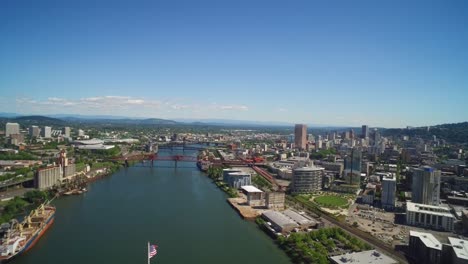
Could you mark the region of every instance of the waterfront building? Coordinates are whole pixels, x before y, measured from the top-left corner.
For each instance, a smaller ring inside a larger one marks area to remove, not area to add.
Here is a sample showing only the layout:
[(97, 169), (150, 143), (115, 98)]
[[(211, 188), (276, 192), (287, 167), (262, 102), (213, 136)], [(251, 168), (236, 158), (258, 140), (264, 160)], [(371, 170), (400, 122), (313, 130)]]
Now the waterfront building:
[(38, 169), (35, 175), (35, 184), (36, 188), (40, 190), (44, 190), (52, 187), (56, 184), (60, 183), (62, 178), (62, 169), (60, 166), (57, 166), (53, 167)]
[(442, 260), (442, 245), (432, 234), (428, 233), (419, 232), (410, 230), (409, 244), (409, 248), (408, 250), (410, 258), (419, 263), (423, 263), (440, 264)]
[(34, 125), (29, 127), (29, 135), (31, 138), (38, 137), (40, 136), (40, 132), (41, 132), (40, 128), (37, 126)]
[(412, 169), (413, 174), (412, 177), (412, 202), (417, 203), (433, 205), (440, 205), (440, 187), (441, 171), (428, 166), (423, 166), (423, 167)]
[(18, 123), (11, 123), (7, 122), (5, 126), (5, 136), (8, 137), (13, 134), (20, 134), (20, 127)]
[(237, 172), (231, 172), (226, 174), (225, 175), (223, 171), (223, 180), (229, 187), (239, 189), (243, 186), (250, 185), (251, 185), (251, 174), (245, 172), (239, 171)]
[(41, 137), (42, 136), (44, 138), (51, 138), (52, 136), (52, 128), (48, 126), (44, 126), (43, 130), (41, 131), (42, 133)]
[(63, 177), (67, 177), (74, 176), (76, 173), (76, 165), (74, 164), (68, 164), (67, 166), (63, 167)]
[(369, 129), (367, 125), (362, 125), (362, 128), (361, 137), (364, 139), (369, 137)]
[(224, 182), (227, 182), (228, 177), (229, 173), (239, 172), (243, 172), (239, 169), (235, 169), (227, 168), (228, 169), (223, 169), (222, 176)]
[(329, 257), (330, 263), (339, 264), (351, 263), (356, 264), (372, 263), (385, 264), (396, 264), (399, 262), (392, 258), (376, 250), (370, 250), (366, 251), (356, 252), (341, 254), (343, 255), (331, 256)]
[(450, 208), (443, 206), (437, 206), (407, 202), (406, 207), (406, 223), (409, 225), (418, 226), (440, 230), (453, 231), (456, 219), (451, 212)]
[(278, 211), (266, 211), (262, 213), (262, 217), (271, 224), (271, 226), (276, 232), (283, 233), (289, 232), (298, 227), (298, 224), (291, 219), (280, 212)]
[(304, 124), (296, 124), (295, 127), (295, 132), (294, 139), (295, 147), (299, 149), (304, 150), (306, 149), (307, 141), (307, 126)]
[(396, 180), (393, 174), (390, 174), (390, 176), (384, 176), (382, 179), (381, 203), (383, 208), (388, 210), (392, 210), (395, 208), (396, 192)]
[(247, 197), (247, 204), (250, 206), (260, 206), (264, 204), (264, 192), (254, 186), (250, 185), (245, 185), (241, 187), (242, 190)]
[(284, 209), (285, 197), (285, 193), (283, 192), (269, 192), (267, 193), (266, 194), (266, 199), (265, 204), (268, 209)]
[(262, 217), (271, 224), (271, 228), (273, 228), (275, 232), (284, 233), (290, 232), (296, 228), (308, 229), (317, 227), (318, 223), (311, 218), (300, 214), (292, 210), (288, 209), (282, 212), (269, 210), (262, 213)]
[(291, 185), (291, 191), (294, 193), (308, 193), (318, 191), (322, 189), (322, 181), (324, 170), (324, 168), (314, 166), (309, 167), (305, 167), (297, 168), (293, 169), (293, 177)]

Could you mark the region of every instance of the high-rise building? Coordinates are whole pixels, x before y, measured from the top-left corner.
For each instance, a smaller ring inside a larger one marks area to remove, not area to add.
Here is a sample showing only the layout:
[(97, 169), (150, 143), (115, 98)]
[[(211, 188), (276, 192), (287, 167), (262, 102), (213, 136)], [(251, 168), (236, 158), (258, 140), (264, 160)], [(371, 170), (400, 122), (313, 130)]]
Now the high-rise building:
[(44, 126), (43, 130), (42, 131), (42, 135), (40, 135), (44, 138), (51, 138), (52, 134), (52, 128), (48, 126)]
[(64, 127), (62, 130), (62, 134), (67, 137), (70, 137), (70, 133), (71, 131), (70, 127)]
[(364, 138), (368, 138), (369, 136), (368, 126), (366, 125), (362, 125), (362, 130), (361, 137)]
[(344, 169), (347, 170), (354, 171), (358, 171), (360, 174), (361, 170), (362, 155), (361, 151), (355, 148), (352, 148), (349, 153), (345, 157)]
[(307, 126), (304, 124), (296, 124), (295, 127), (295, 147), (302, 150), (306, 149), (307, 139)]
[(20, 127), (18, 123), (6, 123), (5, 130), (5, 136), (8, 137), (12, 134), (20, 134)]
[(350, 129), (349, 134), (351, 139), (354, 139), (355, 138), (355, 134), (353, 129)]
[(384, 176), (382, 180), (382, 186), (381, 199), (382, 207), (385, 209), (389, 210), (393, 210), (395, 208), (396, 180), (393, 174), (392, 173), (390, 177)]
[(374, 131), (372, 135), (372, 145), (377, 146), (375, 145), (379, 145), (381, 138), (381, 136), (378, 130), (376, 129), (374, 129)]
[(85, 135), (85, 132), (81, 129), (79, 129), (78, 132), (78, 136), (81, 137)]
[(440, 204), (440, 189), (441, 171), (428, 166), (425, 166), (411, 170), (413, 171), (412, 179), (412, 202), (417, 203), (431, 205), (436, 205), (436, 206)]
[(39, 137), (40, 135), (41, 130), (40, 129), (38, 126), (34, 126), (34, 125), (29, 127), (29, 135), (31, 138), (35, 137)]
[(293, 177), (291, 185), (291, 191), (294, 193), (308, 193), (318, 191), (322, 189), (322, 179), (324, 171), (324, 168), (321, 168), (313, 166), (311, 167), (307, 167), (297, 168), (293, 170)]
[(360, 150), (353, 148), (352, 148), (348, 155), (345, 156), (344, 165), (344, 179), (348, 184), (353, 185), (359, 185), (360, 183), (361, 169), (362, 158), (362, 154)]

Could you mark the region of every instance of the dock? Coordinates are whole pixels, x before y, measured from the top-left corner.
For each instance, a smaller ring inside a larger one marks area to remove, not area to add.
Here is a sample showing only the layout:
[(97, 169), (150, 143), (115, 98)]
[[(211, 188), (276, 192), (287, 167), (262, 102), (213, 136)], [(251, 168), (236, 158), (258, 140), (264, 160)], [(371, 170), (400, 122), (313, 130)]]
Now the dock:
[(248, 205), (247, 204), (245, 199), (243, 198), (228, 198), (227, 200), (230, 205), (241, 215), (241, 217), (247, 220), (255, 220), (260, 214), (259, 212)]

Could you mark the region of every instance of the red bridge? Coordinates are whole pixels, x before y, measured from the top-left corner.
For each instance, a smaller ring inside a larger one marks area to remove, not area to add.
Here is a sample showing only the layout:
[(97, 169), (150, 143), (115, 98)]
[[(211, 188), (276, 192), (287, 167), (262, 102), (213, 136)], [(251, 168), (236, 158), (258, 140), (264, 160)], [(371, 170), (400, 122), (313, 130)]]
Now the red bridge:
[(177, 167), (178, 162), (197, 162), (197, 158), (193, 156), (176, 155), (164, 156), (160, 156), (157, 154), (138, 154), (140, 155), (135, 155), (127, 157), (121, 157), (115, 158), (112, 160), (117, 161), (124, 161), (126, 166), (128, 166), (128, 161), (140, 161), (147, 162), (145, 161), (151, 162), (151, 166), (154, 166), (154, 161), (175, 161), (175, 165), (173, 166)]

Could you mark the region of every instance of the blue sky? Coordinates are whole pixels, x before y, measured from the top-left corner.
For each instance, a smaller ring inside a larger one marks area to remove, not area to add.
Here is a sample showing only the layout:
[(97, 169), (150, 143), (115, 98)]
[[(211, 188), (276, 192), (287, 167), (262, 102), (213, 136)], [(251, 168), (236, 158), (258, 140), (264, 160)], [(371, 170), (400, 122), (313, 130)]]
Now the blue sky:
[(460, 0), (448, 1), (230, 1), (30, 1), (5, 0), (0, 2), (0, 112), (14, 112), (28, 114), (96, 114), (170, 118), (216, 118), (250, 120), (298, 122), (317, 124), (399, 127), (468, 121), (468, 2)]

